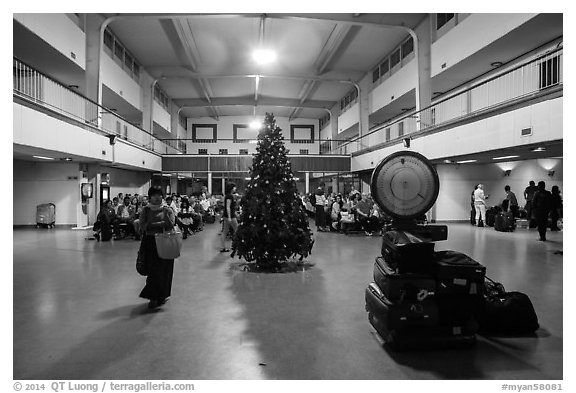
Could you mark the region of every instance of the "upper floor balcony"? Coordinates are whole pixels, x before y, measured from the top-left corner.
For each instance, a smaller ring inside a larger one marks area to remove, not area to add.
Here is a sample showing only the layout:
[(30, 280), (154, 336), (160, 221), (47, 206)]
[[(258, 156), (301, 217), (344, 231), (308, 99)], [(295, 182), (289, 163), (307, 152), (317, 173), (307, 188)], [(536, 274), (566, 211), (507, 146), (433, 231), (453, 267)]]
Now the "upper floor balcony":
[(402, 143), (404, 139), (416, 137), (437, 132), (501, 112), (542, 100), (563, 96), (563, 48), (559, 47), (505, 70), (490, 78), (480, 81), (437, 100), (430, 106), (419, 111), (409, 111), (404, 115), (380, 125), (363, 135), (356, 136), (348, 140), (341, 140), (334, 143), (323, 141), (321, 145), (321, 153), (360, 155), (391, 145)]

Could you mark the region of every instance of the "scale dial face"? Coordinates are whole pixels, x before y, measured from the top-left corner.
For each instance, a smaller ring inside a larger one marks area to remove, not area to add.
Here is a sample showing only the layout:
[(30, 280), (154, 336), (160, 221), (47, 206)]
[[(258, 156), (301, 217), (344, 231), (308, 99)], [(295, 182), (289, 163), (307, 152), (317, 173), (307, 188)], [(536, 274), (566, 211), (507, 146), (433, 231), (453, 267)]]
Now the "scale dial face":
[(373, 171), (371, 182), (371, 192), (375, 200), (385, 213), (393, 217), (404, 219), (415, 218), (426, 212), (434, 205), (439, 193), (439, 180), (437, 172), (428, 159), (418, 153), (410, 151), (402, 151), (391, 154), (381, 161)]

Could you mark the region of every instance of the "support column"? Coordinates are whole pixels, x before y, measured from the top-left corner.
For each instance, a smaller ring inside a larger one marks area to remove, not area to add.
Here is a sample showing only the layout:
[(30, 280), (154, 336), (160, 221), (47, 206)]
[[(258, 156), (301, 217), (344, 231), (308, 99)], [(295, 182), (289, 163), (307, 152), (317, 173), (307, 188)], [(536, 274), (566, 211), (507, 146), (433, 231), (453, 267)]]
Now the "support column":
[(222, 193), (224, 196), (226, 189), (225, 190), (226, 180), (224, 176), (221, 180), (222, 188)]
[(152, 87), (151, 87), (154, 82), (153, 78), (145, 72), (142, 72), (140, 80), (141, 80), (140, 88), (141, 92), (142, 114), (142, 128), (147, 131), (151, 134), (153, 134), (153, 130), (151, 129), (152, 121), (152, 103), (153, 105)]
[(334, 152), (336, 151), (337, 147), (336, 139), (338, 135), (338, 116), (335, 114), (339, 112), (337, 112), (336, 107), (340, 104), (336, 104), (330, 111), (330, 117), (331, 141), (331, 151)]
[[(369, 98), (370, 86), (372, 82), (371, 79), (372, 77), (370, 72), (369, 75), (363, 78), (358, 85), (359, 87), (358, 97), (359, 97), (358, 104), (359, 102), (359, 136), (361, 137), (369, 132)], [(368, 140), (365, 140), (365, 138), (360, 138), (359, 141), (360, 145), (357, 148), (362, 149), (368, 147)]]
[(309, 172), (305, 172), (305, 191), (307, 195), (310, 192), (309, 187), (309, 182), (310, 174)]
[(208, 172), (208, 193), (211, 194), (212, 194), (212, 172)]
[[(102, 50), (103, 40), (101, 36), (101, 27), (105, 19), (98, 14), (86, 14), (85, 32), (86, 42), (86, 64), (85, 75), (86, 97), (102, 106), (101, 66), (101, 57), (104, 55)], [(94, 104), (87, 102), (86, 107), (85, 120), (101, 128), (102, 116), (99, 108), (94, 106)]]
[[(414, 47), (417, 64), (416, 102), (416, 111), (419, 111), (430, 106), (432, 94), (431, 87), (431, 17), (429, 16), (421, 23), (419, 24), (411, 34), (414, 41)], [(417, 130), (431, 125), (431, 114), (428, 112), (420, 114), (417, 124)]]

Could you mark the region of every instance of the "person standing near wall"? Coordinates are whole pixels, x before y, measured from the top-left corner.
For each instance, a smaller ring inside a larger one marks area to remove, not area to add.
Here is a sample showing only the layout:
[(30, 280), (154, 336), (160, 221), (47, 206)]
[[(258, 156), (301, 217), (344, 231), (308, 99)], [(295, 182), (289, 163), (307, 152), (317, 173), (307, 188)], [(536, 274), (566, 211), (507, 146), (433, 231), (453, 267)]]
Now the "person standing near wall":
[(548, 221), (548, 216), (553, 207), (552, 195), (549, 191), (545, 189), (545, 181), (539, 181), (537, 189), (538, 190), (534, 195), (531, 201), (532, 203), (532, 209), (534, 213), (539, 234), (540, 238), (538, 239), (541, 241), (546, 241), (546, 232)]
[(552, 221), (551, 230), (553, 231), (557, 231), (561, 228), (558, 227), (558, 221), (563, 215), (562, 197), (561, 196), (559, 187), (556, 185), (551, 188), (552, 200), (552, 210), (550, 216)]
[(478, 184), (476, 184), (472, 192), (471, 193), (470, 203), (471, 207), (470, 221), (471, 225), (475, 225), (477, 224), (476, 220), (476, 216), (475, 201), (474, 194), (477, 188), (478, 188)]
[(484, 193), (483, 186), (482, 184), (479, 184), (474, 192), (474, 204), (476, 212), (476, 221), (478, 227), (483, 227), (486, 215), (486, 197)]
[(228, 183), (225, 188), (226, 192), (224, 198), (224, 208), (222, 216), (223, 220), (223, 229), (220, 235), (221, 245), (220, 252), (228, 252), (231, 250), (226, 247), (226, 237), (231, 226), (236, 234), (238, 227), (236, 203), (236, 199), (234, 195), (233, 195), (236, 191), (236, 185), (233, 183)]
[[(506, 185), (505, 188), (506, 196), (505, 200), (508, 201), (508, 206), (513, 215), (513, 217), (518, 217), (519, 206), (518, 203), (515, 193), (511, 191), (510, 185)], [(507, 211), (507, 208), (506, 210), (503, 211)]]
[(536, 222), (533, 216), (532, 201), (534, 195), (538, 189), (535, 185), (535, 182), (531, 180), (528, 187), (524, 191), (524, 197), (526, 201), (525, 208), (527, 215), (527, 219), (529, 223), (530, 228), (536, 228)]
[(327, 201), (324, 195), (324, 193), (321, 187), (318, 187), (315, 197), (315, 220), (317, 231), (324, 231), (328, 230), (326, 227), (326, 217), (325, 206)]

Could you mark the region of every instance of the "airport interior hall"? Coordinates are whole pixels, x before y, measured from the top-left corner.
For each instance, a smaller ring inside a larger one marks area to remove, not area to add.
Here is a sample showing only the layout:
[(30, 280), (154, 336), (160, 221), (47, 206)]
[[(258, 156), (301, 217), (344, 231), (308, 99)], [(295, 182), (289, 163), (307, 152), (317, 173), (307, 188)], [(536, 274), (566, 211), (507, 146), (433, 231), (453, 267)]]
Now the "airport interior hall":
[(561, 381), (569, 377), (564, 368), (563, 223), (563, 13), (211, 13), (13, 13), (13, 146), (12, 379), (17, 380), (156, 380), (205, 381), (453, 380)]

